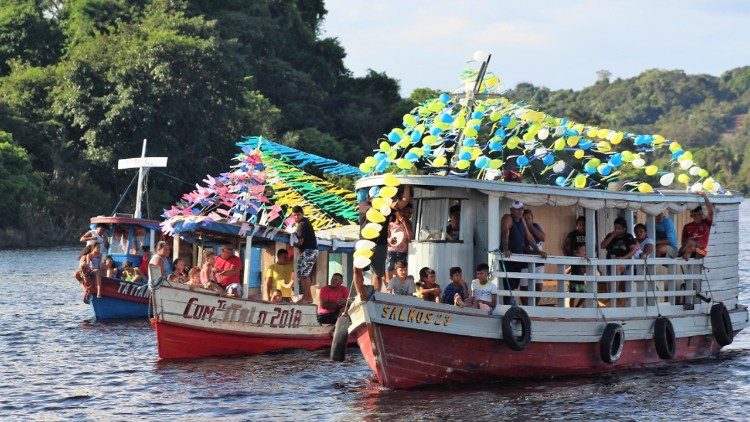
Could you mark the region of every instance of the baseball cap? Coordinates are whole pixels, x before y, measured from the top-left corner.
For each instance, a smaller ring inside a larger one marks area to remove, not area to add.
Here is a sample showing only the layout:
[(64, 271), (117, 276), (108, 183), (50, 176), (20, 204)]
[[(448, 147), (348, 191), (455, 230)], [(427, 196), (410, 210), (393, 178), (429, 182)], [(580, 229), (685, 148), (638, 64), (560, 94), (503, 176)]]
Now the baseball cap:
[(518, 201), (514, 201), (511, 206), (511, 208), (515, 209), (519, 209), (524, 208), (524, 204), (522, 202)]

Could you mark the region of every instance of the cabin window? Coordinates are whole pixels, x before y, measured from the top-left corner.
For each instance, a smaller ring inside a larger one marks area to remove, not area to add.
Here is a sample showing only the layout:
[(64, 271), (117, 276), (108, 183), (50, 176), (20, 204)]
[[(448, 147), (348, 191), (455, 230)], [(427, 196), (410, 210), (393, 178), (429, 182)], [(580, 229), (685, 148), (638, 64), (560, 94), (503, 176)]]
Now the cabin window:
[(416, 241), (432, 241), (457, 242), (463, 240), (461, 228), (461, 199), (438, 198), (434, 199), (431, 198), (419, 199), (417, 214), (416, 225)]

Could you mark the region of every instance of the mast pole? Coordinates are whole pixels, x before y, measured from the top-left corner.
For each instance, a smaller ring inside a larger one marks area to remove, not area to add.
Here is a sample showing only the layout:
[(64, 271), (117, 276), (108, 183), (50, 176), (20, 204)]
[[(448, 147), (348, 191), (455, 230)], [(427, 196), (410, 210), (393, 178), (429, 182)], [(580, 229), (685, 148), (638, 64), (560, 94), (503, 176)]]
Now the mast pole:
[[(141, 208), (143, 189), (143, 181), (145, 172), (143, 164), (139, 168), (138, 182), (137, 187), (136, 207), (135, 209), (134, 218), (138, 219), (142, 218), (142, 213)], [(143, 140), (141, 159), (145, 159), (146, 155), (147, 139)]]

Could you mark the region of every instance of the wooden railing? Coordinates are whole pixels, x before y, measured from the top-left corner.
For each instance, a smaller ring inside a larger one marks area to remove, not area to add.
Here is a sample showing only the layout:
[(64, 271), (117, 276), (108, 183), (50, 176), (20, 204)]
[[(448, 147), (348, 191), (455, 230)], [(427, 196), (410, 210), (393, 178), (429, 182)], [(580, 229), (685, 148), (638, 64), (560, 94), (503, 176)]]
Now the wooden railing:
[[(514, 296), (527, 306), (551, 306), (564, 307), (581, 306), (589, 308), (597, 305), (615, 308), (653, 306), (658, 302), (673, 305), (681, 305), (698, 303), (702, 280), (705, 276), (702, 271), (703, 259), (659, 258), (635, 259), (591, 259), (561, 256), (549, 256), (545, 259), (535, 255), (514, 254), (507, 258), (499, 252), (490, 252), (490, 275), (498, 280), (500, 304), (504, 297)], [(503, 281), (506, 277), (510, 279), (516, 278), (528, 280), (528, 291), (515, 290), (510, 292), (504, 288)], [(528, 264), (528, 272), (508, 272), (504, 265), (509, 262), (519, 262)], [(575, 265), (586, 267), (586, 275), (566, 274), (566, 268)], [(570, 292), (569, 282), (585, 282), (585, 293)], [(623, 274), (617, 275), (617, 266), (627, 267)], [(544, 269), (548, 272), (541, 272), (541, 267), (537, 268), (535, 264), (545, 264)], [(543, 283), (545, 290), (537, 289)], [(550, 284), (555, 286), (554, 290), (549, 289)]]

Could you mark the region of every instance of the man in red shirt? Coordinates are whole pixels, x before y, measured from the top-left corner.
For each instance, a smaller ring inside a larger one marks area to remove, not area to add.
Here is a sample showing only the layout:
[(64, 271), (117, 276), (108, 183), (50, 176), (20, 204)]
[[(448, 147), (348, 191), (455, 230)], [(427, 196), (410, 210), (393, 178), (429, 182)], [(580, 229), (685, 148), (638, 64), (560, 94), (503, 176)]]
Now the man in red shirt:
[(220, 255), (216, 257), (214, 265), (214, 272), (217, 278), (218, 284), (222, 286), (227, 293), (236, 297), (242, 296), (242, 285), (240, 281), (240, 274), (242, 270), (242, 262), (238, 256), (234, 255), (235, 248), (231, 243), (222, 245)]
[(682, 231), (680, 254), (681, 256), (689, 239), (695, 240), (697, 245), (695, 257), (701, 257), (706, 255), (708, 242), (714, 213), (714, 208), (707, 196), (705, 192), (700, 192), (699, 195), (703, 196), (707, 214), (704, 218), (701, 205), (690, 211), (690, 216), (693, 221), (685, 225)]
[(330, 284), (322, 288), (319, 295), (319, 303), (317, 311), (317, 319), (320, 324), (335, 324), (340, 313), (346, 304), (349, 295), (349, 291), (346, 287), (342, 285), (343, 281), (343, 276), (339, 273), (334, 273), (331, 278)]

